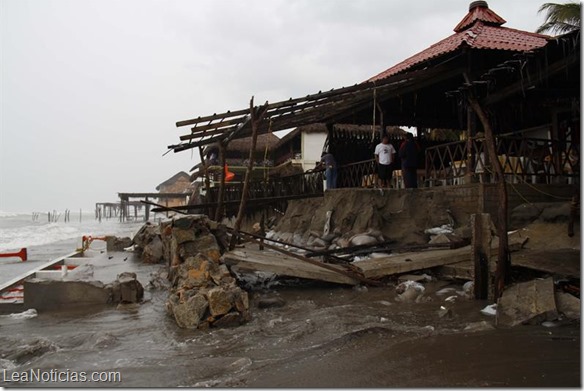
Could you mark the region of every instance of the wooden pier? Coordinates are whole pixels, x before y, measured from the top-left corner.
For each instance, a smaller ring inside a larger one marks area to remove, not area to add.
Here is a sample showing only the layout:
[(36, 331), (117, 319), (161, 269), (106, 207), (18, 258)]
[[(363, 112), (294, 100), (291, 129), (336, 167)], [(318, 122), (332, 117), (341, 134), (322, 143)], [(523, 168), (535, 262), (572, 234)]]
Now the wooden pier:
[[(168, 206), (168, 201), (172, 199), (183, 199), (186, 206), (190, 194), (186, 193), (118, 193), (120, 200), (119, 202), (101, 202), (95, 204), (95, 219), (101, 221), (102, 217), (103, 219), (118, 218), (121, 222), (130, 220), (137, 221), (141, 216), (145, 222), (150, 219), (150, 204), (141, 202), (142, 200), (148, 201), (152, 199), (164, 200), (165, 206)], [(138, 214), (144, 207), (144, 214)], [(134, 202), (130, 199), (136, 199)], [(133, 215), (131, 212), (133, 207)]]

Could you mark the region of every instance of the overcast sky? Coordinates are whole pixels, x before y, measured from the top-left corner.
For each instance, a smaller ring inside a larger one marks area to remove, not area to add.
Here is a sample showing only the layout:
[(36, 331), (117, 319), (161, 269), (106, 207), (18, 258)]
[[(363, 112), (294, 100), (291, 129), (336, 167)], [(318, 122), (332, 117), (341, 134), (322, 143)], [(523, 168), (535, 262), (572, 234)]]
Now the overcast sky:
[[(157, 185), (181, 170), (187, 171), (199, 161), (198, 154), (187, 151), (162, 155), (188, 128), (175, 128), (175, 122), (217, 112), (246, 108), (253, 94), (257, 103), (271, 102), (361, 82), (453, 33), (452, 29), (468, 12), (469, 0), (264, 0), (260, 1), (128, 0), (0, 0), (1, 51), (0, 152), (0, 212), (24, 212), (72, 209), (93, 210), (95, 202), (117, 201), (117, 192), (154, 192)], [(544, 20), (536, 11), (542, 2), (530, 0), (488, 0), (489, 6), (507, 21), (506, 27), (534, 31)]]

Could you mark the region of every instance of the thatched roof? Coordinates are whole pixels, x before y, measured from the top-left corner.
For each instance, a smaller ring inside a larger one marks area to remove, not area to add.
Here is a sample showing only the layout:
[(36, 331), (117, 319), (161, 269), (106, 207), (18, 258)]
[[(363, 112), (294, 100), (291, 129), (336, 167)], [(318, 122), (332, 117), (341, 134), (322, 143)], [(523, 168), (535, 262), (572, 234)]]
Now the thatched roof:
[[(380, 126), (346, 124), (335, 124), (333, 127), (333, 136), (346, 135), (350, 134), (357, 135), (371, 135), (372, 132), (379, 133)], [(277, 148), (285, 144), (302, 133), (326, 133), (327, 129), (325, 123), (316, 123), (298, 127), (280, 139), (280, 141), (276, 144), (274, 148)], [(392, 138), (402, 138), (408, 132), (397, 126), (386, 126), (386, 133)]]
[(161, 186), (169, 185), (175, 182), (181, 178), (182, 176), (190, 181), (190, 175), (183, 171), (181, 171), (165, 181), (159, 184), (156, 188), (156, 190), (160, 190)]
[(435, 128), (437, 129), (428, 129), (426, 134), (427, 139), (435, 141), (459, 141), (462, 131), (458, 130), (446, 129), (441, 129)]
[[(278, 143), (280, 139), (276, 136), (271, 133), (264, 134), (258, 135), (257, 140), (255, 151), (264, 151), (266, 148), (271, 149)], [(241, 152), (245, 152), (249, 153), (251, 148), (252, 138), (248, 136), (247, 138), (237, 139), (231, 141), (228, 146), (226, 151), (235, 152), (233, 151)]]
[[(269, 150), (273, 149), (280, 139), (272, 133), (267, 133), (258, 135), (256, 145), (255, 152), (261, 152), (265, 150), (267, 145)], [(251, 146), (252, 140), (250, 136), (245, 138), (237, 139), (232, 140), (228, 145), (227, 150), (228, 152), (232, 152), (249, 153)], [(205, 155), (209, 150), (213, 149), (217, 149), (217, 144), (212, 144), (207, 146), (204, 150)]]
[[(375, 135), (377, 137), (380, 130), (380, 126), (344, 124), (335, 124), (333, 128), (333, 137), (359, 136), (359, 137)], [(386, 133), (389, 137), (394, 139), (399, 138), (403, 138), (407, 132), (401, 128), (396, 126), (386, 126)]]

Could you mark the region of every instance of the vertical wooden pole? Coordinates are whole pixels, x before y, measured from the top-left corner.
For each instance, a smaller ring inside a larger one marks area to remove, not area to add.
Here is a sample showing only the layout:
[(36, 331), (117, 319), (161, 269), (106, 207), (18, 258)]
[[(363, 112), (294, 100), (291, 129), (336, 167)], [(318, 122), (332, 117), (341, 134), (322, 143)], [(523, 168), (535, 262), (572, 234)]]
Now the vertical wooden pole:
[(485, 132), (485, 146), (488, 153), (491, 164), (494, 169), (494, 178), (497, 185), (498, 201), (497, 228), (497, 232), (499, 239), (498, 257), (495, 278), (494, 296), (495, 300), (501, 296), (505, 286), (505, 282), (509, 280), (510, 264), (507, 230), (507, 225), (508, 204), (506, 183), (501, 165), (496, 153), (496, 145), (494, 135), (487, 116), (471, 90), (467, 98), (470, 105), (482, 124)]
[(473, 146), (473, 139), (476, 135), (476, 125), (473, 119), (473, 110), (467, 110), (467, 130), (466, 151), (467, 153), (465, 159), (466, 163), (465, 183), (471, 183), (471, 179), (473, 174), (474, 153)]
[[(211, 198), (210, 185), (210, 181), (208, 171), (208, 164), (205, 160), (202, 147), (200, 145), (199, 147), (199, 153), (201, 162), (203, 169), (204, 180), (206, 192), (206, 202), (214, 202)], [(210, 210), (209, 208), (208, 213), (209, 218), (211, 218), (211, 208)]]
[(471, 249), (474, 266), (474, 297), (478, 300), (485, 300), (489, 298), (490, 274), (490, 261), (491, 225), (490, 215), (486, 213), (471, 214), (470, 220), (472, 233)]
[(252, 128), (252, 143), (250, 149), (248, 166), (246, 172), (241, 200), (238, 213), (233, 230), (230, 245), (230, 250), (234, 249), (237, 242), (245, 208), (247, 202), (249, 190), (249, 184), (253, 167), (254, 160), (253, 159), (257, 142), (258, 128), (260, 123), (266, 115), (268, 107), (268, 101), (262, 108), (258, 108), (259, 114), (253, 106), (253, 96), (250, 101), (251, 126)]
[(217, 204), (218, 202), (217, 208), (215, 212), (215, 221), (220, 222), (221, 218), (223, 214), (224, 203), (225, 193), (225, 182), (226, 174), (225, 170), (226, 162), (226, 153), (227, 145), (220, 141), (219, 146), (219, 156), (222, 168), (221, 173), (221, 178), (219, 190)]

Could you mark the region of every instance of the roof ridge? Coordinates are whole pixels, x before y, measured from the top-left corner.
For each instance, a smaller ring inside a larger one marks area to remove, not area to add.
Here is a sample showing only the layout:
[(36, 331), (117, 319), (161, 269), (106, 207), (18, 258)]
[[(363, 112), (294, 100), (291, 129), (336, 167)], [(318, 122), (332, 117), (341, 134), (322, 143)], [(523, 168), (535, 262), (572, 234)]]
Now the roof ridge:
[(488, 7), (486, 1), (476, 1), (471, 3), (469, 11), (461, 21), (455, 26), (454, 31), (458, 33), (473, 27), (477, 22), (481, 22), (498, 26), (506, 23), (506, 20), (504, 19)]

